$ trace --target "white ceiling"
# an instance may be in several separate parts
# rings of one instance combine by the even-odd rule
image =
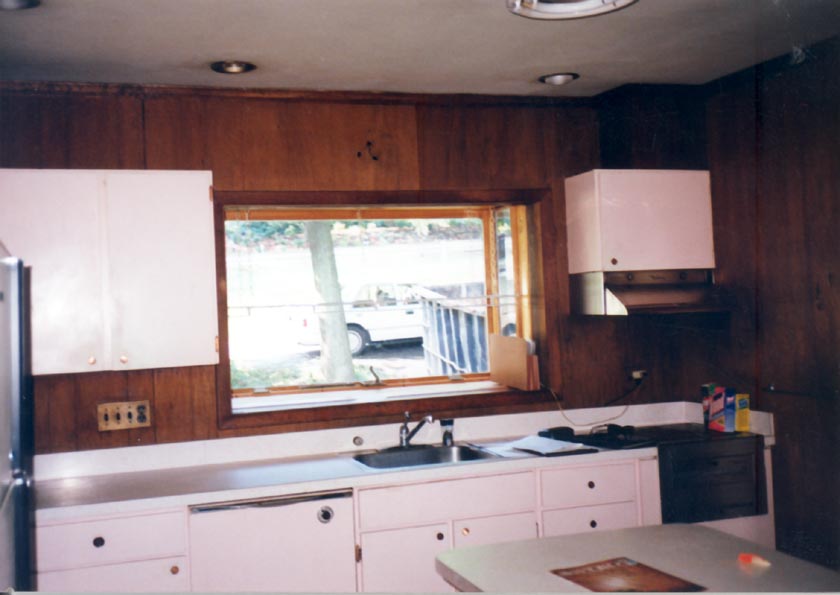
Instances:
[[[0,12],[0,80],[138,83],[285,89],[568,96],[591,96],[626,83],[701,84],[776,56],[798,53],[798,49],[840,33],[840,0],[642,0],[616,13],[568,21],[537,21],[510,14],[503,0],[45,0],[35,9]],[[232,58],[253,61],[258,70],[239,76],[216,74],[209,69],[210,62]],[[535,81],[540,75],[565,71],[579,72],[582,78],[565,87],[551,87]]]

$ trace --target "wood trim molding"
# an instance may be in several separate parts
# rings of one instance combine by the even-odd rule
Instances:
[[[470,94],[420,94],[385,92],[345,91],[322,91],[298,89],[278,89],[205,87],[170,85],[149,85],[118,83],[100,83],[52,81],[0,81],[0,92],[20,93],[46,95],[55,94],[132,95],[147,97],[174,96],[273,99],[293,101],[318,102],[391,104],[438,105],[453,107],[480,106],[520,106],[545,107],[568,106],[594,106],[594,100],[587,98],[575,98],[540,96],[505,96]]]
[[[328,207],[345,208],[386,206],[460,206],[477,205],[486,206],[508,204],[533,204],[546,198],[551,192],[550,188],[528,188],[528,189],[456,190],[407,190],[385,191],[236,191],[214,190],[214,200],[218,203],[234,206],[247,205],[259,206],[274,205],[298,207]]]

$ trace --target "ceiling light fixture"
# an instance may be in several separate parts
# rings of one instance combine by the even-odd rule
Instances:
[[[638,0],[507,0],[507,7],[514,14],[534,19],[573,19],[594,16],[615,11],[635,3]]]
[[[216,72],[224,74],[241,74],[252,71],[257,68],[254,64],[249,62],[237,60],[226,60],[222,61],[218,61],[211,64],[211,69]]]
[[[33,8],[40,4],[40,0],[0,0],[0,10],[19,10]]]
[[[569,83],[581,77],[576,73],[555,73],[553,74],[544,75],[539,77],[539,82],[550,85],[561,86]]]

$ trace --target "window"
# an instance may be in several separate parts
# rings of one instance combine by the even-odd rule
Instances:
[[[214,191],[218,286],[220,363],[215,371],[219,430],[250,434],[264,427],[283,432],[401,422],[405,410],[417,415],[432,413],[436,418],[476,416],[543,410],[556,406],[549,391],[524,392],[498,386],[473,362],[463,362],[466,353],[478,354],[489,333],[512,333],[536,340],[541,350],[548,322],[544,302],[541,231],[542,206],[552,195],[546,188],[437,191]],[[449,335],[423,322],[420,337],[353,334],[347,324],[357,324],[366,330],[364,316],[405,314],[419,304],[421,319],[440,321],[444,330],[471,319]],[[338,295],[325,300],[316,289],[305,221],[321,223],[310,227],[328,229],[336,263]],[[350,350],[352,377],[328,380],[321,365],[331,341],[321,343],[321,330],[342,328],[334,322],[321,323],[321,316],[336,317],[340,311],[345,317],[340,350]],[[437,274],[431,281],[413,276],[422,269],[408,261],[409,244],[433,235],[446,245],[438,248],[438,265],[425,267]],[[462,292],[454,295],[434,290],[453,281],[453,267],[456,242],[472,245],[476,270],[457,277]],[[365,255],[363,272],[351,276],[341,267],[350,237],[359,239],[355,251]],[[384,275],[387,266],[375,264],[374,255],[384,252],[399,262],[398,275]],[[446,336],[457,338],[456,344],[475,347],[462,353],[432,349]],[[277,265],[281,247],[285,259],[296,253],[300,263]],[[465,369],[426,367],[443,364],[446,358]],[[484,280],[484,291],[476,296],[473,283]],[[298,294],[295,300],[278,300],[282,292]],[[413,234],[414,240],[401,244],[393,238]],[[421,248],[420,253],[431,259],[435,251]],[[309,299],[301,299],[302,287],[308,287]],[[295,372],[289,358],[303,364]],[[438,309],[424,314],[423,307]],[[270,324],[272,317],[283,324]]]
[[[528,284],[517,274],[527,259],[516,234],[517,221],[524,221],[525,207],[471,207],[332,209],[306,209],[229,206],[224,212],[228,356],[234,412],[336,405],[341,402],[360,402],[399,396],[381,389],[488,380],[487,334],[492,333],[516,334],[518,330],[529,329],[529,309],[523,306]]]

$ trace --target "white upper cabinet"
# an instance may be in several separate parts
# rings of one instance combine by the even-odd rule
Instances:
[[[665,170],[594,170],[565,179],[565,187],[569,266],[569,274],[592,272],[691,269],[713,269],[715,265],[709,171]]]
[[[138,369],[213,364],[218,363],[215,258],[210,172],[55,170],[0,170],[0,240],[31,269],[32,363],[34,375],[105,370]]]

